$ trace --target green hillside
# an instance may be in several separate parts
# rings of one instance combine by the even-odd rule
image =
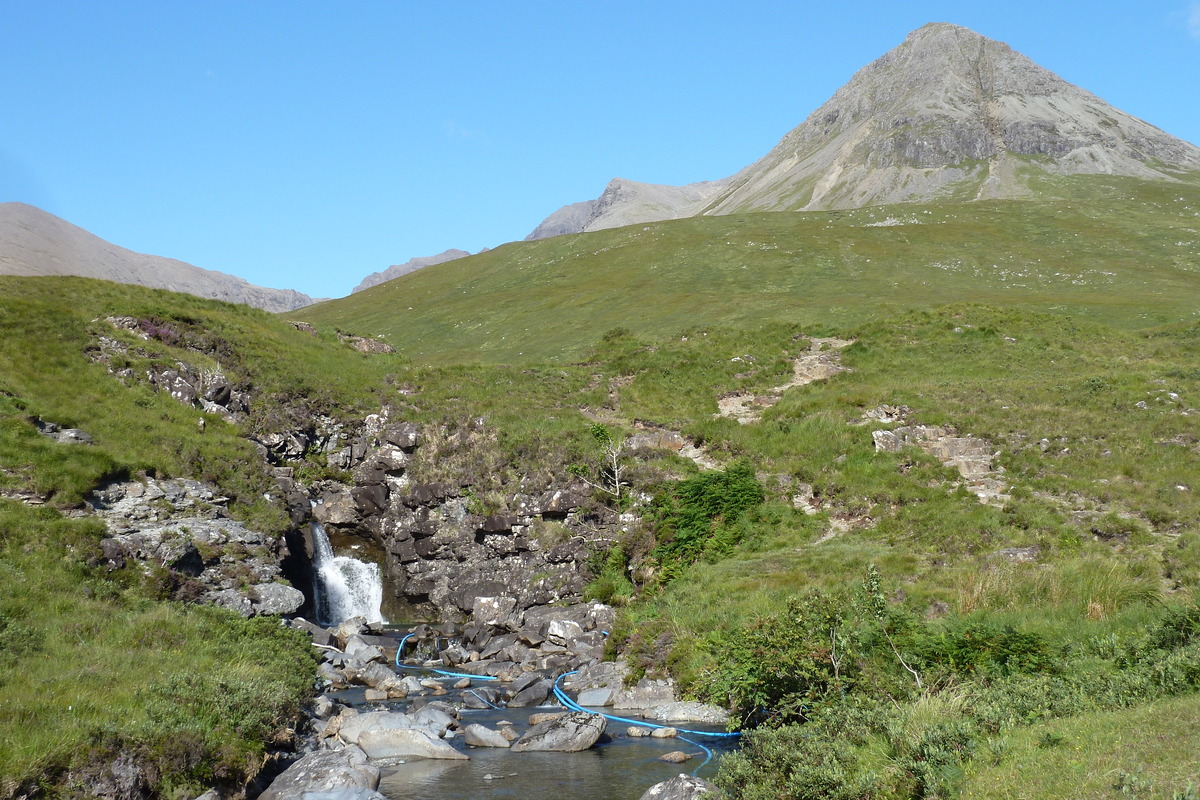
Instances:
[[[472,501],[499,512],[527,475],[600,475],[594,424],[610,434],[678,433],[716,466],[708,470],[671,449],[626,449],[619,456],[627,484],[619,500],[599,490],[591,500],[631,514],[621,539],[595,543],[589,595],[621,607],[610,648],[647,672],[673,675],[692,696],[727,705],[753,731],[743,752],[726,760],[719,781],[734,797],[1181,796],[1200,776],[1180,755],[1200,747],[1194,719],[1200,683],[1200,239],[1200,183],[1156,184],[1114,179],[1069,179],[1050,189],[1075,198],[695,219],[506,246],[288,316],[317,324],[315,337],[263,311],[86,279],[0,279],[0,789],[0,797],[76,795],[92,769],[127,751],[156,771],[152,796],[195,796],[212,784],[236,791],[260,769],[266,741],[294,723],[313,676],[307,645],[273,625],[183,603],[164,571],[98,567],[102,525],[76,516],[85,493],[115,476],[195,477],[216,484],[231,498],[230,513],[266,531],[281,532],[290,524],[248,436],[291,430],[318,414],[354,420],[388,405],[405,420],[450,431],[470,420],[491,434],[474,453]],[[231,425],[152,390],[139,376],[183,360],[219,368],[253,400],[246,420]],[[878,450],[874,433],[921,428],[985,453],[990,503],[975,496],[983,485],[921,445]],[[300,481],[349,480],[312,451],[290,463]],[[38,418],[87,430],[94,445],[62,445],[36,433]],[[336,330],[386,337],[400,352],[366,356],[338,340]],[[94,362],[102,335],[133,346],[116,364]],[[130,316],[156,335],[141,340],[104,319]],[[439,481],[466,475],[450,457],[427,466]],[[794,379],[805,362],[830,368],[806,384]]]
[[[1129,329],[1193,318],[1200,293],[1200,177],[1176,184],[1090,176],[1041,180],[1039,199],[881,207],[841,212],[756,214],[694,218],[502,246],[482,254],[413,273],[368,290],[292,313],[288,317],[384,338],[412,358],[424,361],[516,362],[576,357],[599,333],[619,326],[649,336],[669,336],[700,324],[755,324],[772,320],[841,328],[903,310],[970,301],[1073,314]]]

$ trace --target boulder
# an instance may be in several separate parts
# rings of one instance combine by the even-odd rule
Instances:
[[[378,787],[380,774],[378,768],[370,764],[364,751],[354,745],[335,751],[326,750],[312,752],[302,758],[278,776],[260,796],[261,800],[289,800],[302,797],[307,793],[326,792],[342,789],[374,789]]]
[[[386,796],[377,791],[366,788],[348,788],[322,792],[306,792],[301,800],[387,800]]]
[[[625,676],[629,673],[629,667],[626,661],[602,662],[581,668],[574,674],[563,676],[561,687],[570,691],[581,693],[586,690],[591,689],[606,688],[612,690],[613,694],[623,689]]]
[[[304,605],[305,598],[302,592],[285,584],[272,582],[252,586],[250,592],[255,611],[259,614],[268,615],[286,615],[295,613]]]
[[[546,626],[545,638],[553,644],[565,647],[583,635],[583,626],[575,620],[564,620],[556,619],[549,622]]]
[[[581,706],[594,707],[599,707],[607,705],[610,703],[615,693],[613,689],[606,687],[585,690],[577,694],[576,702]]]
[[[665,722],[695,722],[711,724],[725,724],[729,718],[728,712],[716,706],[697,702],[684,701],[666,704],[648,709],[644,712],[644,716],[650,719]],[[580,700],[580,705],[587,705]]]
[[[344,650],[347,655],[365,662],[376,662],[385,663],[389,661],[378,647],[367,643],[361,636],[356,634],[351,636],[347,641]]]
[[[539,673],[530,671],[525,673],[512,681],[509,689],[511,694],[516,694],[522,691],[526,688],[545,679]]]
[[[510,748],[511,742],[499,732],[478,724],[471,724],[464,729],[463,736],[465,743],[471,746],[480,747]]]
[[[430,703],[412,712],[408,715],[415,723],[423,728],[432,732],[436,735],[440,736],[455,725],[456,721],[452,711],[442,707],[446,704],[440,703]]]
[[[476,687],[464,692],[461,697],[464,707],[471,709],[480,709],[492,707],[496,707],[499,703],[500,699],[497,690],[491,687]]]
[[[344,645],[349,641],[352,636],[360,635],[367,630],[367,623],[365,617],[359,616],[355,616],[344,621],[335,628],[330,631],[337,643]]]
[[[232,611],[246,618],[253,616],[253,605],[250,599],[235,589],[227,589],[223,590],[207,592],[202,597],[203,602]]]
[[[415,449],[422,441],[421,429],[415,423],[407,422],[389,426],[383,429],[381,436],[384,440],[397,447],[407,450]]]
[[[356,681],[372,688],[379,689],[388,689],[392,687],[403,688],[403,682],[390,667],[380,663],[369,663],[359,670]]]
[[[632,688],[619,691],[613,696],[612,705],[618,709],[642,710],[662,707],[678,701],[672,681],[643,678]]]
[[[469,618],[478,626],[508,627],[515,622],[517,604],[516,597],[476,597]]]
[[[691,755],[682,751],[672,751],[659,757],[658,760],[670,763],[680,763],[685,762],[691,759]]]
[[[348,490],[336,491],[325,491],[312,509],[312,515],[315,520],[323,525],[354,525],[360,520],[353,498]]]
[[[394,761],[409,758],[428,758],[454,760],[468,760],[468,756],[462,753],[423,730],[415,729],[373,729],[362,732],[359,737],[359,745],[372,761]]]
[[[352,744],[358,744],[362,735],[369,731],[419,728],[420,724],[406,714],[398,712],[378,711],[376,712],[360,713],[343,721],[339,733],[343,740]]]
[[[703,797],[709,800],[717,800],[725,795],[717,787],[706,780],[685,774],[680,774],[674,778],[654,785],[643,794],[640,800],[697,800]]]
[[[338,707],[336,703],[326,695],[318,695],[312,702],[311,706],[312,714],[315,718],[323,720],[329,718],[336,711]]]
[[[550,692],[552,684],[549,679],[541,678],[517,692],[507,703],[508,707],[513,708],[533,706],[539,705],[545,701]]]
[[[294,617],[288,623],[290,627],[308,632],[312,635],[313,645],[327,646],[331,646],[335,645],[334,638],[328,630],[321,626],[300,617]]]
[[[542,751],[575,752],[590,748],[605,731],[606,721],[604,717],[583,712],[575,712],[534,726],[512,745],[513,752]]]

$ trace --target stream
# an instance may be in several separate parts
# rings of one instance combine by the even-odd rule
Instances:
[[[457,800],[464,797],[564,800],[571,797],[592,800],[638,800],[648,787],[684,772],[710,780],[716,772],[718,756],[736,747],[736,739],[687,737],[694,742],[679,738],[630,737],[625,733],[630,723],[609,719],[605,736],[592,748],[579,752],[513,752],[507,748],[469,747],[460,734],[444,741],[469,756],[469,760],[418,759],[383,768],[378,791],[390,800]],[[371,622],[382,622],[381,603],[383,590],[379,565],[356,557],[363,554],[357,546],[343,542],[331,543],[322,525],[312,523],[315,603],[321,623],[333,625],[357,615]],[[536,707],[459,709],[460,729],[475,722],[496,731],[506,721],[519,731],[527,731],[531,714],[565,710],[556,702]],[[362,686],[328,693],[329,698],[363,711],[408,711],[412,700],[366,701]],[[438,680],[448,693],[435,699],[460,706],[463,690],[452,689],[459,677],[446,677],[419,667],[396,669],[399,674]],[[680,750],[694,757],[682,764],[659,761],[660,755]],[[385,636],[399,645],[407,627],[399,623],[386,626]],[[719,726],[688,723],[681,726],[696,731],[723,731]],[[477,687],[485,683],[475,678]]]
[[[715,758],[703,765],[706,755],[700,747],[678,738],[627,737],[628,723],[609,720],[606,735],[592,748],[579,752],[514,752],[504,748],[469,747],[460,735],[445,741],[470,757],[469,761],[421,759],[383,768],[378,791],[391,800],[457,800],[462,797],[509,798],[516,800],[563,800],[580,797],[589,800],[638,800],[648,787],[684,772],[711,780],[717,769],[719,756],[736,748],[735,739],[702,739]],[[478,723],[497,730],[505,720],[521,731],[527,729],[530,714],[565,710],[556,703],[534,707],[503,709],[460,709],[460,727]],[[329,693],[330,697],[364,711],[408,711],[409,700],[365,703],[362,687]],[[451,689],[457,678],[444,678],[428,671],[404,669],[401,673],[439,680],[449,693],[436,699],[458,705],[463,691]],[[657,759],[672,750],[694,755],[690,762],[668,763]],[[723,727],[688,722],[682,726],[694,730],[723,731]],[[610,713],[612,709],[588,709]]]

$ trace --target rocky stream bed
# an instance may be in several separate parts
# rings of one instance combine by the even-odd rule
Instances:
[[[309,708],[309,728],[293,761],[263,792],[261,798],[432,800],[470,796],[557,800],[565,796],[613,800],[695,798],[717,792],[705,778],[715,772],[714,756],[737,742],[725,732],[725,712],[699,703],[679,702],[670,681],[643,679],[627,687],[628,664],[602,661],[603,626],[611,622],[612,609],[597,603],[535,608],[514,616],[512,598],[479,598],[467,624],[384,629],[356,617],[328,630],[298,617],[289,624],[310,632],[322,658],[320,669],[324,690]]]

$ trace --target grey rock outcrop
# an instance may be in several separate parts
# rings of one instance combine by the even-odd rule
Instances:
[[[877,452],[896,452],[907,446],[916,446],[938,459],[945,466],[956,469],[963,478],[969,490],[979,498],[981,502],[1003,504],[1009,497],[1003,493],[1007,487],[1000,477],[1003,468],[993,467],[993,461],[998,454],[989,442],[978,437],[960,435],[951,428],[935,426],[915,425],[906,425],[889,430],[876,430],[872,432],[873,441]]]
[[[180,597],[229,608],[245,616],[260,614],[292,614],[304,604],[304,593],[284,583],[280,564],[285,550],[281,539],[248,528],[244,523],[227,518],[225,507],[229,500],[204,483],[188,480],[147,480],[113,483],[92,493],[88,499],[89,508],[104,520],[111,535],[101,542],[102,562],[111,570],[123,568],[129,561],[167,569],[175,582],[174,592]]]
[[[598,199],[560,208],[529,235],[530,239],[682,217],[762,211],[843,209],[898,202],[916,202],[951,196],[965,200],[1021,196],[1037,174],[1107,174],[1171,180],[1181,172],[1200,170],[1200,148],[1171,136],[1067,82],[1003,44],[952,24],[932,23],[912,32],[899,46],[862,69],[763,158],[727,179],[681,187],[657,186],[614,179]]]
[[[20,203],[0,203],[0,275],[29,276],[76,276],[144,286],[248,305],[274,312],[293,310],[315,302],[309,296],[293,290],[259,287],[235,276],[201,268],[173,259],[133,252],[110,243],[45,211]]]
[[[148,341],[155,338],[165,343],[180,344],[178,332],[168,324],[129,316],[110,316],[105,319],[117,333],[113,335],[98,335],[95,346],[88,350],[89,360],[107,365],[110,372],[127,384],[137,381],[144,381],[157,391],[165,392],[181,404],[197,408],[207,413],[217,414],[229,421],[241,421],[250,410],[250,396],[228,379],[220,367],[199,368],[183,361],[176,361],[173,368],[156,368],[137,375],[128,367],[117,369],[114,365],[115,358],[130,355],[132,350],[140,350],[137,340]],[[206,356],[214,356],[213,352],[204,352],[187,347],[195,352],[202,352]]]
[[[81,429],[73,428],[65,428],[55,423],[37,419],[35,424],[39,433],[57,442],[65,444],[92,444],[93,440],[91,436]]]

